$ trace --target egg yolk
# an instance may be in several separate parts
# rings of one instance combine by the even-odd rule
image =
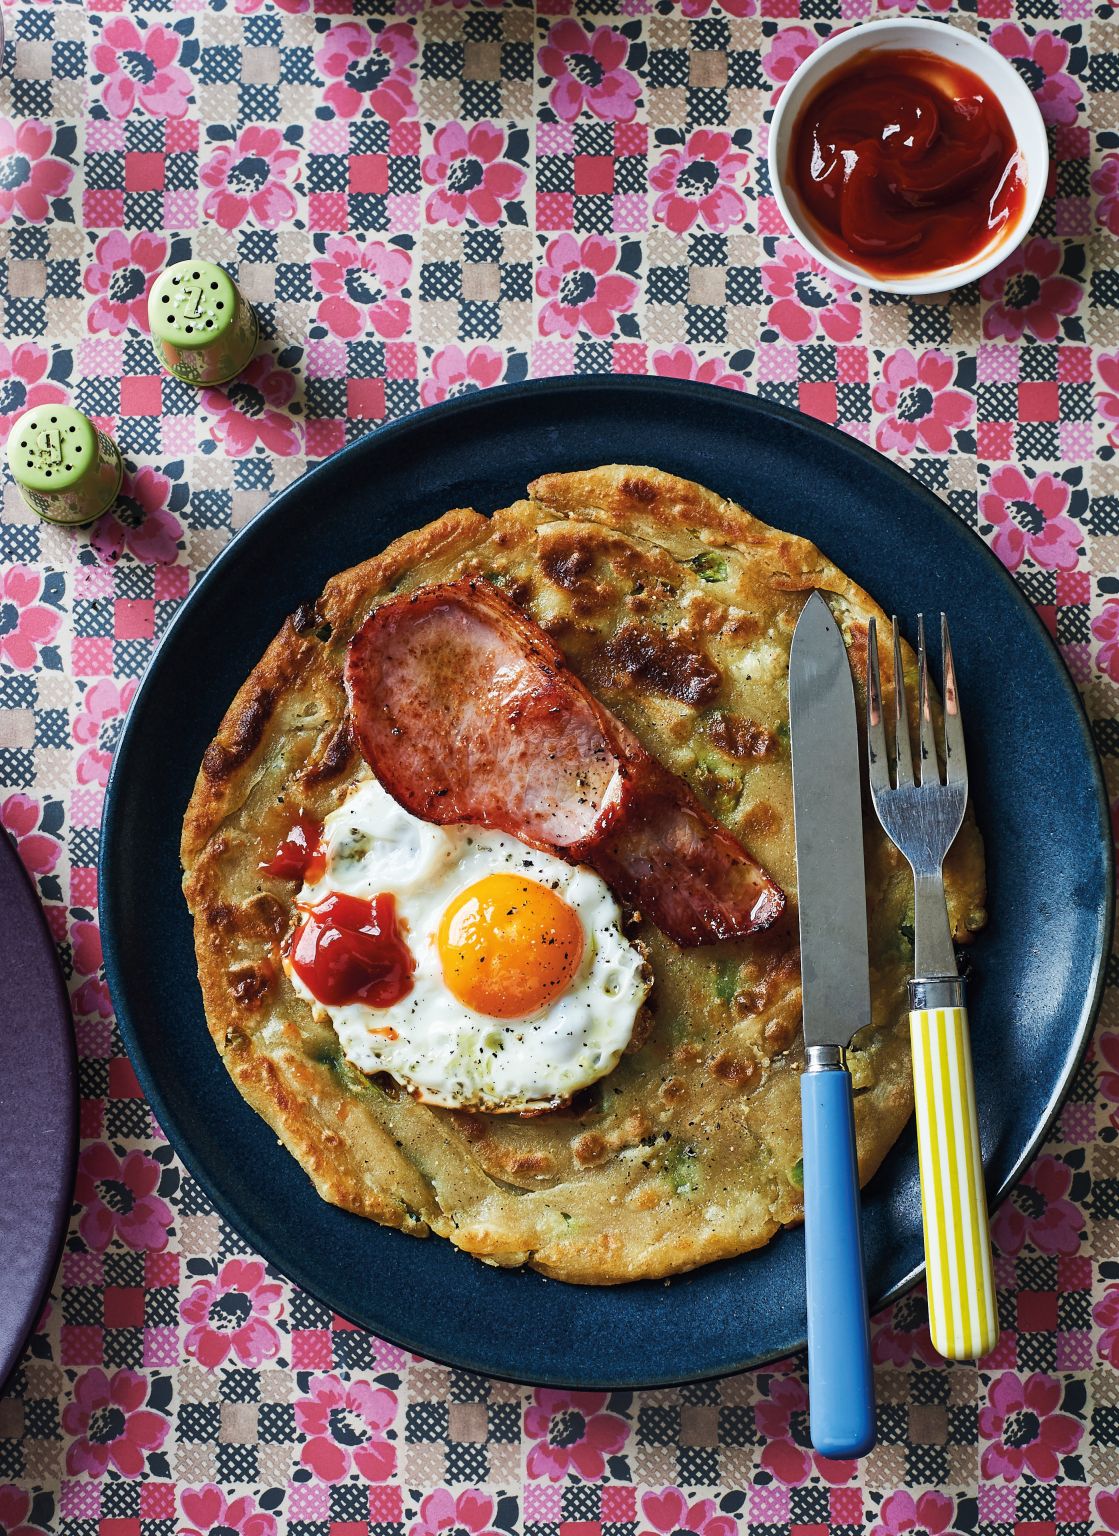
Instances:
[[[579,968],[584,946],[583,928],[576,911],[549,888],[531,879],[500,873],[487,876],[460,893],[444,912],[437,939],[444,980],[451,993],[464,1005],[481,1014],[502,1019],[522,1018],[538,1011],[563,993]]]

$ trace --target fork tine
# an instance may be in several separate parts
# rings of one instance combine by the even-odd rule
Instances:
[[[900,633],[896,616],[892,620],[892,630],[894,661],[895,703],[895,754],[897,787],[912,786],[914,782],[912,751],[905,691]]]
[[[956,677],[946,615],[941,613],[941,632],[943,661],[946,780],[950,784],[966,783],[967,777],[966,757]]]
[[[876,624],[873,616],[868,623],[868,652],[867,739],[869,779],[872,795],[891,788],[887,741],[882,709],[880,670]]]
[[[928,674],[928,663],[923,614],[918,614],[918,688],[919,744],[918,781],[923,785],[927,783],[940,784],[939,767],[929,699]]]

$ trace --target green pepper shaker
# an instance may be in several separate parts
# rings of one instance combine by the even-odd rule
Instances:
[[[46,521],[71,526],[84,526],[101,516],[116,500],[124,473],[118,446],[81,411],[67,404],[43,404],[28,411],[14,421],[7,448],[9,467],[27,505]]]
[[[224,269],[206,260],[187,260],[166,268],[152,287],[148,301],[148,315],[153,344],[161,365],[182,382],[200,386],[225,384],[243,370],[253,356],[258,338],[257,316]]]

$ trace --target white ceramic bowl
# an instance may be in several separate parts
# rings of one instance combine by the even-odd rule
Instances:
[[[1011,63],[983,41],[949,24],[929,19],[904,17],[868,21],[830,38],[803,61],[787,84],[775,110],[770,129],[768,158],[772,187],[783,218],[796,239],[827,268],[867,289],[914,295],[942,293],[973,282],[1006,258],[1027,234],[1038,213],[1047,181],[1049,157],[1044,123],[1034,97]],[[973,72],[993,91],[1003,108],[1020,149],[1026,189],[1025,203],[1016,222],[972,260],[918,275],[893,278],[876,276],[827,248],[816,234],[787,172],[792,130],[806,101],[833,71],[857,57],[881,50],[917,50],[937,55]]]

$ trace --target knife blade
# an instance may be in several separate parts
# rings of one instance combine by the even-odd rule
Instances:
[[[853,1034],[870,1022],[869,974],[858,727],[849,662],[840,630],[824,599],[815,591],[803,609],[792,640],[789,677],[790,723],[805,1045],[830,1044],[845,1047]]]
[[[860,1223],[860,1206],[852,1086],[844,1052],[853,1034],[871,1021],[858,732],[851,672],[841,632],[825,600],[815,591],[804,606],[791,643],[789,675],[790,724],[806,1066],[801,1081],[810,1434],[815,1449],[840,1460],[865,1454],[875,1442],[875,1411]]]

